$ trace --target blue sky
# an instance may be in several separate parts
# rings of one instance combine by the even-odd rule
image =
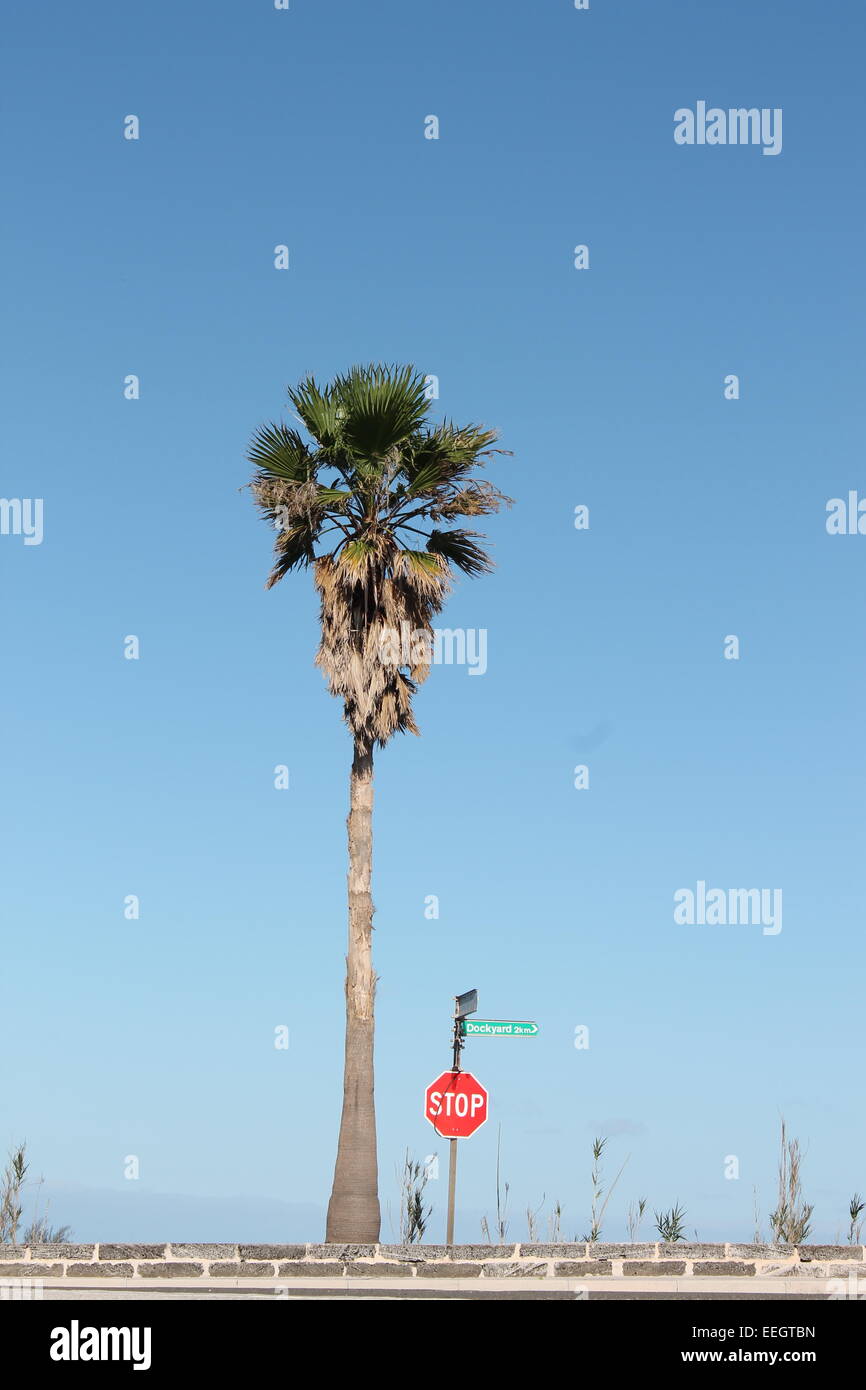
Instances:
[[[461,1149],[458,1237],[478,1239],[480,1215],[492,1212],[498,1127],[515,1237],[525,1236],[524,1207],[561,1200],[567,1236],[587,1228],[591,1138],[607,1132],[610,1175],[629,1156],[604,1232],[623,1239],[628,1201],[683,1205],[702,1239],[746,1239],[773,1206],[779,1114],[806,1146],[805,1179],[819,1240],[843,1230],[849,1195],[866,1184],[862,1104],[864,537],[826,534],[826,501],[866,487],[863,459],[862,12],[847,3],[658,0],[505,2],[300,0],[127,7],[96,0],[82,10],[52,1],[9,17],[2,63],[6,202],[3,497],[45,499],[43,544],[2,535],[4,958],[2,1145],[24,1137],[58,1219],[83,1239],[320,1238],[340,1115],[348,735],[315,667],[316,607],[308,575],[264,592],[272,538],[242,491],[251,430],[284,411],[286,384],[372,359],[411,361],[440,380],[434,413],[496,426],[510,451],[492,475],[516,506],[490,523],[497,574],[458,586],[443,623],[488,631],[488,672],[436,668],[416,703],[422,738],[396,740],[378,760],[376,795],[377,1096],[385,1237],[402,1152],[446,1154],[421,1112],[424,1086],[447,1065],[451,996],[477,986],[483,1016],[537,1019],[537,1039],[472,1041],[464,1059],[491,1091],[491,1121]],[[697,884],[783,889],[784,930],[674,924],[673,893]],[[697,104],[783,109],[784,149],[675,145],[674,110]],[[435,1239],[445,1206],[444,1169],[432,1192]],[[590,246],[590,269],[573,269],[574,245]],[[273,789],[275,765],[290,767],[290,790]],[[122,138],[126,115],[139,115],[140,140]],[[127,374],[140,376],[140,400],[123,399]],[[126,895],[140,896],[140,920],[124,920]],[[139,636],[140,660],[123,659],[126,635]],[[290,269],[274,269],[275,245],[289,245]],[[740,637],[740,660],[723,658],[726,635]],[[740,399],[723,398],[727,374],[740,376]],[[590,507],[590,529],[574,530],[576,505]],[[291,1028],[288,1052],[272,1045],[279,1024]],[[423,138],[427,115],[439,116],[440,139]],[[590,767],[589,790],[572,785],[579,763]]]

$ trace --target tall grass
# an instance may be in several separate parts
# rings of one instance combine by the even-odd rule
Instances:
[[[639,1236],[640,1226],[645,1213],[647,1202],[647,1198],[639,1198],[636,1203],[630,1203],[627,1214],[627,1222],[628,1240],[632,1243],[636,1242]]]
[[[863,1223],[862,1213],[866,1210],[866,1205],[859,1193],[855,1192],[849,1203],[849,1219],[848,1244],[861,1244],[860,1240]]]
[[[402,1168],[397,1171],[400,1191],[400,1209],[399,1238],[401,1244],[419,1243],[423,1238],[433,1209],[431,1205],[425,1206],[424,1195],[429,1176],[428,1167],[418,1160],[411,1157],[407,1148]]]
[[[529,1204],[526,1209],[527,1231],[527,1239],[530,1243],[534,1243],[538,1241],[538,1217],[543,1208],[546,1194],[543,1194],[541,1201],[536,1209]]]
[[[581,1239],[588,1242],[597,1242],[601,1235],[604,1217],[608,1204],[628,1161],[628,1156],[610,1186],[606,1189],[602,1164],[603,1155],[608,1141],[606,1137],[595,1137],[592,1148],[593,1164],[591,1173],[592,1193],[591,1220],[590,1229]]]
[[[0,1244],[17,1244],[19,1227],[23,1216],[23,1192],[26,1185],[29,1166],[26,1156],[26,1143],[22,1143],[11,1150],[5,1167],[0,1178]],[[39,1199],[37,1194],[33,1215],[22,1234],[22,1243],[27,1245],[39,1243],[67,1243],[71,1232],[68,1226],[54,1228],[48,1223],[47,1212],[41,1214],[39,1210]],[[40,1177],[36,1182],[37,1189],[41,1187],[44,1180]]]
[[[550,1243],[559,1243],[562,1238],[562,1207],[560,1201],[556,1200],[548,1217],[548,1232]]]
[[[803,1156],[798,1139],[788,1139],[785,1121],[782,1117],[780,1151],[778,1166],[778,1191],[776,1208],[769,1217],[775,1243],[799,1245],[805,1241],[810,1231],[813,1206],[804,1201],[801,1175]]]
[[[510,1187],[508,1182],[504,1182],[504,1193],[501,1181],[501,1123],[498,1128],[497,1139],[496,1178],[496,1243],[501,1244],[505,1242],[509,1226],[507,1218],[507,1210]],[[481,1229],[487,1243],[492,1243],[488,1220],[486,1214],[481,1221]]]
[[[662,1241],[669,1243],[675,1243],[685,1239],[685,1210],[677,1202],[671,1209],[661,1212],[654,1212],[657,1230]]]
[[[16,1244],[18,1228],[23,1214],[21,1196],[29,1166],[26,1160],[26,1145],[22,1144],[11,1150],[0,1180],[0,1243]]]

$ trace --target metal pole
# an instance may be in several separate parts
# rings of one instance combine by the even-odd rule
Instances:
[[[455,1138],[451,1138],[450,1143],[449,1178],[446,1244],[450,1247],[454,1242],[454,1226],[455,1204],[457,1159],[457,1145],[459,1141]]]
[[[446,1245],[453,1246],[456,1188],[457,1152],[457,1138],[451,1138],[450,1143],[448,1200],[446,1237]],[[455,997],[455,1013],[453,1029],[453,1049],[452,1072],[460,1072],[460,1054],[463,1044],[463,1040],[460,1020],[457,1016],[457,1002]]]
[[[457,1005],[455,999],[455,1013],[453,1025],[453,1052],[452,1071],[460,1071],[460,1054],[465,1041],[462,1032],[462,1022],[457,1016]]]

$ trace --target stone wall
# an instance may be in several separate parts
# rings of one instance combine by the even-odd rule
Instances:
[[[862,1278],[866,1294],[866,1246],[711,1244],[589,1244],[583,1243],[433,1246],[296,1244],[272,1245],[174,1243],[170,1244],[51,1244],[27,1246],[0,1245],[0,1281],[39,1280],[47,1281],[116,1279],[131,1280],[270,1280],[379,1278],[580,1280],[598,1278],[748,1278],[798,1280]]]

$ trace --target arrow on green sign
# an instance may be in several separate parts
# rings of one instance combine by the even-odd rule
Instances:
[[[537,1023],[533,1021],[471,1020],[465,1019],[462,1023],[462,1035],[466,1037],[473,1036],[535,1036],[539,1031]]]

